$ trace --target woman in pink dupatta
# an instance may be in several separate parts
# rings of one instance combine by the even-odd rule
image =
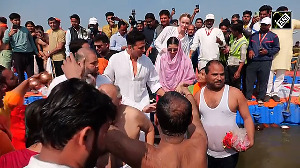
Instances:
[[[156,68],[158,70],[160,83],[165,91],[174,91],[179,84],[183,82],[188,84],[192,84],[195,80],[195,76],[190,58],[184,54],[183,50],[182,49],[180,41],[175,37],[170,37],[167,42],[167,47],[168,52],[164,53],[161,58],[160,63]]]

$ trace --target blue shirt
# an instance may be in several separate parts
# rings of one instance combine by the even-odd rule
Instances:
[[[37,49],[34,42],[33,38],[27,28],[20,26],[20,27],[16,33],[10,37],[9,36],[10,29],[7,29],[4,34],[3,41],[3,43],[7,44],[10,43],[13,52],[34,52],[37,54],[38,54]]]
[[[255,56],[251,59],[247,61],[272,61],[275,54],[279,52],[280,49],[279,40],[278,36],[274,33],[270,31],[266,33],[261,33],[260,31],[251,35],[249,40],[249,44],[248,51],[253,50],[255,54]],[[259,52],[260,48],[263,48],[267,50],[269,52],[265,55],[259,55]]]
[[[117,33],[111,36],[110,41],[110,50],[120,51],[122,50],[121,47],[126,46],[127,46],[126,35],[126,33],[124,36],[120,36],[122,35],[118,32]]]

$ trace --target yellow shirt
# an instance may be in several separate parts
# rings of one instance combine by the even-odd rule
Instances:
[[[63,30],[59,29],[54,31],[53,31],[49,33],[49,51],[51,51],[55,49],[60,42],[65,43],[65,32]],[[65,53],[65,49],[61,50],[61,51],[57,53],[52,56],[53,61],[63,61],[65,58],[66,57]]]
[[[291,61],[293,54],[293,31],[296,29],[300,29],[300,20],[292,19],[292,25],[291,29],[272,29],[272,33],[273,32],[278,35],[280,45],[280,49],[278,53],[275,55],[274,56],[274,60],[273,58],[271,70],[280,70],[278,69],[286,70],[290,70],[291,65]]]
[[[103,26],[102,31],[103,32],[107,35],[108,38],[111,38],[112,35],[118,32],[118,26],[116,24],[111,27],[107,24],[108,25]]]

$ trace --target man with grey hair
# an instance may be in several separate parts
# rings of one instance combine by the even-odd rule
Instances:
[[[213,27],[214,22],[215,18],[213,14],[207,14],[205,20],[205,27],[201,29],[198,29],[195,34],[193,39],[193,43],[190,48],[190,58],[192,54],[199,46],[198,67],[198,69],[202,69],[206,65],[208,61],[213,60],[219,60],[220,53],[219,51],[219,47],[223,47],[226,44],[224,36],[221,30]]]
[[[141,131],[145,132],[145,136],[147,144],[153,145],[154,143],[154,128],[151,122],[146,116],[146,115],[137,109],[130,106],[125,105],[121,104],[122,96],[120,92],[120,88],[118,86],[111,84],[104,84],[100,86],[98,90],[106,94],[111,98],[113,103],[116,105],[117,109],[117,113],[115,121],[114,126],[118,127],[122,132],[126,134],[129,138],[138,140],[140,135],[140,131]],[[122,167],[122,161],[117,158],[114,157],[116,156],[110,156],[111,164],[114,167],[113,165],[117,165],[118,167]]]
[[[70,58],[69,57],[66,59],[74,59],[73,61],[76,61],[80,66],[84,67],[84,73],[79,77],[89,83],[95,85],[96,88],[103,84],[111,83],[109,79],[104,76],[100,75],[98,75],[98,60],[96,54],[92,49],[88,48],[80,48],[75,55],[75,59],[72,54],[70,54]],[[49,95],[52,89],[58,84],[68,79],[69,79],[69,77],[65,75],[66,73],[65,71],[74,71],[74,69],[70,68],[66,68],[63,70],[64,74],[55,78],[53,80],[50,84],[49,88],[48,89],[47,95]]]

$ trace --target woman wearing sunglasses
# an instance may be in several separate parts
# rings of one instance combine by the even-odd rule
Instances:
[[[182,47],[181,48],[181,43],[177,37],[170,37],[167,41],[167,52],[163,53],[161,57],[160,64],[156,64],[156,69],[158,70],[160,83],[165,91],[174,91],[179,84],[181,83],[192,84],[195,80],[195,76],[192,65],[191,61],[188,56],[184,53]]]

